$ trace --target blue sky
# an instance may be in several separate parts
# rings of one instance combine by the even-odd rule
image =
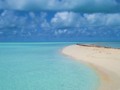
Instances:
[[[120,41],[120,0],[105,0],[107,1],[101,0],[22,0],[18,1],[14,0],[0,0],[0,41],[5,41],[3,42],[10,41]]]

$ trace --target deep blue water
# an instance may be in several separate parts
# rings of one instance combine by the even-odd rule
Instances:
[[[62,48],[73,43],[1,43],[0,46],[0,90],[95,90],[98,88],[99,82],[99,78],[95,71],[94,71],[89,67],[83,64],[61,54],[60,52]],[[111,45],[111,46],[116,47],[116,44],[107,43],[107,44],[104,42],[105,43],[100,43],[100,45]],[[117,46],[120,47],[120,43],[118,43]],[[84,43],[86,42],[81,42]]]

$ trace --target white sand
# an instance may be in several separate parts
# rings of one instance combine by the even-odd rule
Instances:
[[[76,45],[72,45],[67,47],[66,47],[62,50],[62,54],[63,53],[66,55],[73,57],[74,59],[79,60],[85,62],[91,66],[97,71],[100,76],[101,80],[101,84],[99,90],[120,90],[120,49],[105,48],[103,47],[94,47],[84,46]]]

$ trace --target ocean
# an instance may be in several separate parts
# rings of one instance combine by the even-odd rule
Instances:
[[[93,69],[86,65],[84,65],[81,61],[81,63],[66,56],[61,53],[61,51],[64,47],[76,43],[0,43],[0,90],[97,90],[98,86],[99,86],[100,82],[99,76],[97,74]],[[96,42],[93,43],[95,44],[111,46],[115,48],[116,48],[120,47],[120,43],[118,42],[111,43],[105,42],[100,43]],[[88,43],[86,42],[81,42],[84,43]],[[92,42],[88,42],[89,44]]]

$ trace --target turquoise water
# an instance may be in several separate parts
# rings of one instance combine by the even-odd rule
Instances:
[[[72,43],[64,44],[66,43],[25,43],[17,43],[19,44],[14,43],[10,44],[11,43],[1,43],[0,46],[0,90],[97,90],[97,88],[99,84],[99,78],[97,75],[92,69],[85,65],[61,54],[60,51],[62,48]]]

